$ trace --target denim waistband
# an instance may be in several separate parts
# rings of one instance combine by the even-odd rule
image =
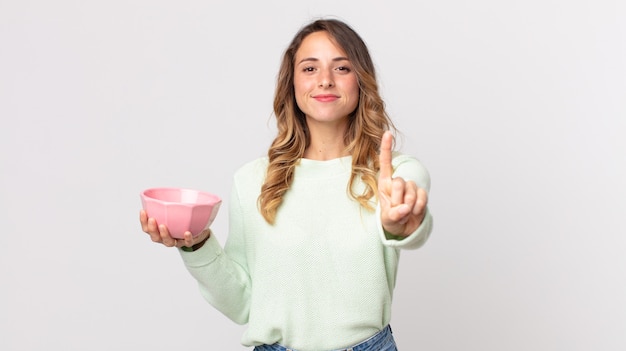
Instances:
[[[334,350],[331,351],[371,351],[378,350],[387,342],[392,338],[392,331],[389,325],[374,335],[367,339],[357,344],[350,347]],[[263,345],[255,347],[253,351],[298,351],[298,350],[283,346],[279,344],[275,344],[271,345]]]

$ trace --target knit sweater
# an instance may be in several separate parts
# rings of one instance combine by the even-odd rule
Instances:
[[[180,251],[187,269],[198,282],[201,294],[210,304],[238,324],[248,324],[240,342],[246,346],[278,343],[300,351],[313,351],[337,349],[355,344],[375,334],[390,322],[392,297],[401,249],[416,249],[426,241],[432,230],[433,220],[429,211],[418,229],[407,238],[390,237],[383,231],[380,219],[380,209],[374,201],[375,212],[366,210],[348,195],[347,186],[351,172],[351,156],[324,161],[301,159],[295,170],[295,177],[279,208],[274,225],[269,225],[258,211],[257,201],[269,161],[264,157],[243,165],[234,175],[229,207],[229,234],[223,248],[214,235],[199,249],[193,252]],[[394,176],[413,181],[428,192],[430,186],[430,177],[425,167],[414,157],[393,153]],[[360,181],[354,186],[358,194],[364,187]]]

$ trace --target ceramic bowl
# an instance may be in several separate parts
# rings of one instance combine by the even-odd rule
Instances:
[[[190,231],[194,236],[198,234],[212,223],[216,216],[222,201],[218,196],[208,192],[191,189],[171,187],[162,187],[160,188],[150,188],[145,190],[140,193],[143,209],[146,211],[149,218],[155,218],[158,224],[165,224],[173,238],[182,239],[185,232]]]

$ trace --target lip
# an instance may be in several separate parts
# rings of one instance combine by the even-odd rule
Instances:
[[[321,102],[331,102],[337,100],[339,97],[337,95],[331,94],[319,94],[321,95],[317,95],[313,96],[314,99]]]

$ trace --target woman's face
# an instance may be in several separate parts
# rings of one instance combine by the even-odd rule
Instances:
[[[296,53],[295,58],[294,87],[297,104],[307,117],[307,123],[331,123],[338,124],[345,123],[348,115],[354,111],[358,103],[359,97],[359,89],[357,77],[343,49],[332,42],[327,32],[322,31],[312,33],[305,38]]]

